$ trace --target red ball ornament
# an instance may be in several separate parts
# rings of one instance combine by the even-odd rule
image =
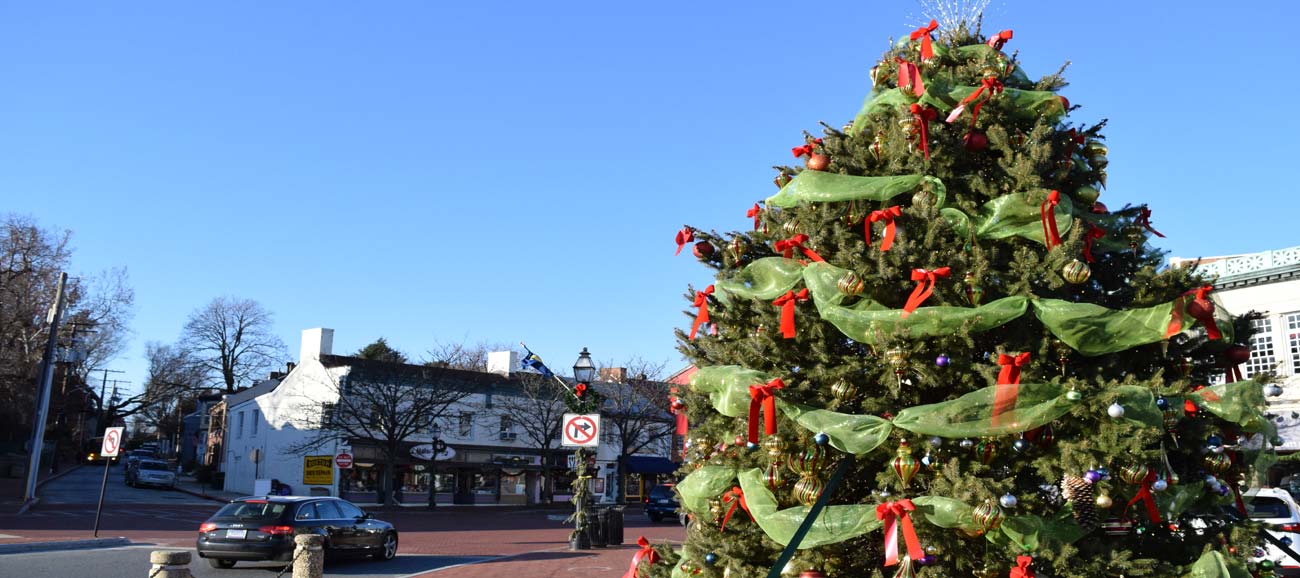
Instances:
[[[970,151],[976,152],[985,150],[988,146],[989,142],[987,136],[981,132],[976,131],[972,131],[963,136],[963,144],[966,149]]]
[[[1238,365],[1247,362],[1250,357],[1250,348],[1244,345],[1236,344],[1227,348],[1225,352],[1225,358],[1233,365]]]
[[[827,155],[819,153],[812,153],[806,162],[806,167],[811,170],[818,171],[823,171],[827,169],[831,158]]]
[[[819,571],[815,570],[807,570],[799,573],[799,578],[825,578],[825,575]]]
[[[1187,312],[1193,317],[1199,319],[1212,318],[1215,310],[1215,306],[1213,302],[1205,297],[1194,299],[1187,307]]]
[[[1094,202],[1090,209],[1092,213],[1097,214],[1108,214],[1109,210],[1105,204],[1100,202]]]
[[[715,248],[712,243],[705,241],[701,241],[696,243],[695,244],[693,250],[694,255],[698,258],[703,259],[709,258],[714,254]]]

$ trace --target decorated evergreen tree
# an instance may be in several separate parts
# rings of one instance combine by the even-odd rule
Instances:
[[[679,333],[680,349],[700,370],[673,405],[688,424],[680,498],[692,519],[683,548],[642,552],[634,566],[639,575],[660,577],[869,576],[1239,577],[1261,541],[1242,494],[1269,465],[1276,434],[1262,414],[1264,389],[1258,382],[1219,378],[1248,351],[1233,342],[1234,326],[1193,268],[1161,268],[1163,254],[1147,243],[1158,234],[1145,204],[1109,210],[1098,198],[1107,185],[1104,123],[1076,125],[1060,72],[1033,81],[1005,49],[1011,30],[984,37],[975,22],[940,31],[933,21],[892,46],[870,73],[874,88],[853,122],[792,144],[802,167],[778,167],[777,193],[749,209],[742,231],[725,233],[686,226],[676,242],[718,273],[712,286],[688,292],[693,327]]]

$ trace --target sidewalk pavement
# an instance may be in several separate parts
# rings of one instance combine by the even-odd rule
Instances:
[[[26,510],[31,504],[26,502],[22,499],[26,484],[26,477],[22,478],[0,478],[0,513],[20,513]],[[43,470],[40,474],[37,484],[38,489],[46,483],[64,476],[84,466],[81,462],[59,463],[58,472],[54,473],[48,470]]]
[[[193,496],[209,499],[217,503],[226,503],[237,498],[245,496],[246,494],[221,490],[212,488],[210,484],[204,484],[199,482],[192,476],[185,476],[183,475],[178,477],[177,483],[175,487],[176,490]]]

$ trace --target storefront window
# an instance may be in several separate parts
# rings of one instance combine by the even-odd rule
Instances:
[[[475,473],[472,487],[472,491],[476,494],[483,495],[496,495],[498,484],[498,475],[494,472],[485,472],[481,473]]]

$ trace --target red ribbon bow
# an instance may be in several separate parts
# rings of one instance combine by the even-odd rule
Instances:
[[[937,277],[948,277],[950,273],[950,267],[941,267],[933,270],[914,269],[911,274],[911,280],[916,281],[917,285],[904,305],[902,317],[906,317],[918,307],[932,294]]]
[[[1202,399],[1208,402],[1217,402],[1221,401],[1221,397],[1212,390],[1203,385],[1197,385],[1192,388],[1192,392]],[[1194,399],[1190,397],[1184,401],[1184,410],[1188,417],[1194,416],[1198,410],[1198,406]],[[1238,372],[1238,379],[1240,379],[1240,375]]]
[[[1211,340],[1220,340],[1223,336],[1214,318],[1215,304],[1207,298],[1208,293],[1213,290],[1213,286],[1208,285],[1187,291],[1174,301],[1170,321],[1167,327],[1165,338],[1169,338],[1183,330],[1182,321],[1184,312],[1203,324],[1207,331],[1207,337]],[[1186,297],[1195,295],[1191,303],[1186,303]]]
[[[1161,524],[1162,522],[1151,488],[1158,476],[1153,468],[1142,481],[1138,493],[1128,503],[1125,508],[1124,513],[1126,515],[1130,507],[1139,501],[1143,501],[1149,520],[1155,524]]]
[[[697,316],[693,323],[689,337],[692,341],[695,339],[699,327],[710,322],[708,306],[708,297],[714,293],[715,289],[714,285],[710,285],[701,291],[697,291],[694,300],[694,304],[698,309]]]
[[[873,211],[864,222],[864,237],[868,248],[871,244],[871,224],[877,222],[883,221],[885,224],[884,233],[880,248],[880,252],[886,252],[891,248],[896,234],[896,229],[894,220],[901,215],[902,208],[899,206],[893,206],[885,209]]]
[[[1086,261],[1091,263],[1096,261],[1092,253],[1092,248],[1095,242],[1105,236],[1105,230],[1093,224],[1089,224],[1089,229],[1084,238],[1083,254]]]
[[[774,391],[786,387],[781,379],[776,378],[763,385],[750,385],[749,390],[751,397],[748,426],[748,442],[753,443],[758,443],[758,422],[760,409],[764,417],[764,431],[766,435],[773,435],[777,433],[775,398]]]
[[[670,406],[670,413],[675,416],[675,434],[685,436],[688,431],[688,420],[685,403],[679,398],[674,397],[671,401]]]
[[[1003,30],[988,38],[986,44],[995,50],[1001,50],[1001,49],[1007,41],[1011,40],[1013,36],[1013,31],[1009,29],[1007,30]]]
[[[725,526],[738,506],[744,510],[749,515],[752,520],[756,521],[749,509],[742,488],[736,486],[722,496],[721,501],[724,504],[731,504],[724,516],[720,528],[720,532],[725,532]]]
[[[637,544],[642,548],[633,557],[629,568],[622,578],[637,578],[638,566],[643,560],[652,565],[660,560],[657,552],[651,548],[648,540],[643,535],[637,540]]]
[[[1021,367],[1029,362],[1030,352],[1023,352],[1013,356],[1001,353],[998,358],[998,363],[1001,367],[998,377],[992,413],[992,424],[998,426],[1001,420],[1001,414],[1014,410],[1017,402],[1021,371]]]
[[[902,58],[894,57],[899,66],[898,87],[905,90],[910,89],[916,97],[922,96],[925,92],[925,87],[918,66]]]
[[[982,79],[980,86],[958,104],[946,119],[947,124],[955,121],[965,109],[966,105],[973,102],[971,128],[974,129],[981,107],[997,94],[1003,92],[1004,86],[1002,82],[996,78],[989,77]]]
[[[682,229],[677,232],[675,236],[675,240],[677,245],[676,255],[680,254],[685,245],[694,241],[694,234],[692,229],[688,226],[684,225]]]
[[[1049,251],[1054,247],[1060,245],[1061,241],[1056,221],[1054,210],[1059,204],[1060,200],[1060,194],[1057,190],[1052,190],[1044,201],[1040,204],[1040,219],[1043,227],[1046,247]]]
[[[751,209],[746,212],[746,217],[753,217],[753,222],[754,230],[758,230],[760,227],[760,221],[762,210],[759,204],[755,203]]]
[[[925,62],[933,59],[934,55],[933,51],[931,33],[938,29],[938,23],[933,18],[927,26],[923,26],[913,31],[910,35],[910,40],[915,41],[919,39],[922,40],[921,49],[921,60]]]
[[[907,549],[907,555],[913,560],[920,560],[925,555],[919,543],[909,513],[916,508],[910,500],[905,499],[894,502],[889,502],[876,506],[876,518],[883,521],[885,546],[885,567],[897,565],[899,561],[898,536],[900,524],[902,528],[902,533]]]
[[[797,293],[791,290],[787,292],[773,301],[773,305],[782,307],[781,316],[780,329],[784,338],[789,339],[796,337],[795,314],[795,306],[796,302],[808,301],[808,289],[804,288]]]
[[[1032,557],[1027,555],[1021,555],[1023,556],[1018,556],[1016,562],[1017,566],[1010,570],[1009,578],[1035,578],[1035,574],[1029,567],[1033,561]]]
[[[575,397],[582,398],[588,388],[587,384],[583,383],[578,383],[575,387]]]
[[[912,103],[909,108],[919,126],[921,145],[925,158],[929,159],[928,142],[928,124],[937,118],[937,109],[927,105],[922,105],[918,103]]]
[[[1165,236],[1153,228],[1150,222],[1150,218],[1152,214],[1151,210],[1147,207],[1142,207],[1136,222],[1155,235],[1164,239]]]
[[[792,258],[794,249],[798,249],[806,256],[813,261],[820,262],[824,262],[823,258],[815,252],[802,245],[809,240],[808,235],[800,233],[788,239],[777,241],[774,246],[775,250],[780,253],[786,258]]]
[[[793,147],[792,152],[795,157],[809,156],[813,154],[816,145],[821,145],[823,139],[819,138],[815,138],[812,142],[801,146]]]

